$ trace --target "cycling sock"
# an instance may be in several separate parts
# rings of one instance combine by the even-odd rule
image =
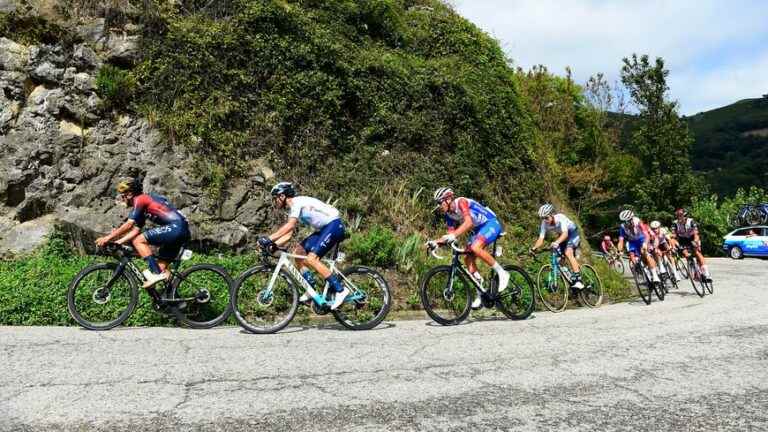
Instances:
[[[492,267],[493,270],[498,274],[500,274],[506,272],[501,265],[497,261]]]
[[[302,273],[303,278],[313,287],[316,285],[316,279],[313,272],[309,269],[305,269]]]
[[[343,291],[343,288],[340,282],[335,274],[331,274],[326,280],[334,290],[335,292],[339,292]]]
[[[146,260],[149,270],[153,273],[158,274],[162,273],[162,270],[161,270],[157,261],[153,255],[152,255],[145,257],[145,262]]]

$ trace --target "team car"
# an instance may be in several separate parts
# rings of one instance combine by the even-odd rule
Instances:
[[[723,249],[732,259],[740,259],[746,256],[768,257],[768,226],[753,226],[740,228],[733,231],[724,237]]]

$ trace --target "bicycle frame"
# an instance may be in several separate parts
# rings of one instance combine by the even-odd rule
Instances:
[[[329,287],[329,283],[325,283],[322,294],[317,292],[302,275],[293,263],[291,259],[306,259],[308,256],[294,254],[287,252],[281,252],[280,256],[273,272],[266,290],[267,293],[271,294],[280,272],[284,268],[286,269],[293,280],[304,288],[304,289],[318,306],[325,306],[330,304],[326,297]],[[364,296],[350,280],[346,278],[342,272],[337,269],[336,265],[339,261],[337,260],[323,259],[329,266],[330,271],[334,274],[340,276],[347,285],[352,288],[353,293],[345,299],[345,302],[350,302],[362,300]]]

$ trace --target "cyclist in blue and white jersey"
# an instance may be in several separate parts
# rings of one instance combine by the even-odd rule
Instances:
[[[340,212],[332,206],[318,199],[306,196],[297,196],[293,184],[288,182],[280,182],[272,188],[271,193],[276,206],[281,209],[289,208],[288,220],[282,227],[268,237],[261,237],[258,241],[262,247],[269,248],[274,244],[281,246],[285,244],[290,240],[297,225],[302,224],[311,227],[316,231],[306,238],[293,250],[296,255],[306,255],[307,259],[296,259],[296,265],[310,284],[314,284],[314,276],[307,267],[315,271],[325,279],[336,294],[330,308],[335,309],[341,305],[350,292],[320,259],[345,238],[345,228],[340,216]],[[300,299],[303,303],[309,301],[309,296],[306,292]]]
[[[534,252],[543,245],[547,234],[553,234],[557,236],[555,240],[549,246],[554,249],[559,249],[561,254],[565,255],[573,274],[573,282],[572,287],[576,289],[583,289],[584,287],[580,274],[580,265],[576,258],[575,253],[580,244],[580,237],[578,227],[564,213],[556,213],[554,206],[550,204],[544,204],[539,208],[538,215],[541,220],[539,236],[535,243],[530,250]]]
[[[435,192],[433,198],[439,205],[439,209],[444,213],[446,223],[448,227],[448,233],[436,241],[428,242],[433,246],[437,244],[447,244],[455,242],[457,238],[465,233],[470,232],[470,237],[468,241],[468,249],[472,252],[465,256],[465,262],[468,270],[478,282],[482,283],[482,278],[477,269],[476,258],[478,257],[495,271],[499,279],[499,294],[507,288],[510,276],[485,248],[496,240],[503,231],[501,225],[493,211],[474,200],[463,197],[456,197],[450,188],[442,187]],[[473,301],[472,308],[476,309],[481,307],[481,299],[478,292]]]
[[[660,284],[660,281],[655,260],[649,252],[651,237],[647,226],[640,218],[636,217],[632,210],[625,210],[620,213],[619,217],[622,222],[620,226],[619,235],[619,251],[622,252],[624,248],[625,240],[627,241],[627,248],[629,255],[630,262],[633,264],[637,263],[638,257],[642,257],[650,269],[652,281]]]

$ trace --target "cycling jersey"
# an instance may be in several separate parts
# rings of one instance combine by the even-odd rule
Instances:
[[[551,225],[546,220],[542,220],[539,237],[543,239],[547,234],[552,233],[558,236],[566,231],[569,233],[569,237],[577,233],[578,230],[576,225],[566,215],[559,213],[554,215],[554,221]]]
[[[340,218],[340,213],[336,208],[315,198],[304,196],[297,196],[292,199],[292,203],[289,212],[289,217],[298,219],[302,224],[307,225],[316,230],[320,230],[331,222]]]
[[[603,240],[601,244],[601,249],[602,249],[604,253],[611,253],[615,247],[611,240],[609,241]]]
[[[648,232],[648,228],[646,224],[642,222],[638,217],[634,217],[629,225],[622,223],[619,230],[619,237],[629,241],[643,241],[649,236]]]
[[[692,239],[698,231],[698,226],[692,218],[686,218],[682,224],[677,220],[673,223],[672,228],[673,231],[679,239]]]
[[[448,210],[445,215],[446,222],[451,229],[458,227],[462,224],[466,215],[470,215],[474,227],[478,227],[483,225],[490,220],[495,220],[497,217],[493,211],[474,200],[462,197],[458,197],[452,201]]]
[[[187,225],[187,221],[183,214],[173,207],[166,198],[155,194],[142,194],[133,198],[133,207],[129,215],[128,219],[133,220],[138,227],[143,227],[147,219],[158,225],[169,225],[174,223]]]

